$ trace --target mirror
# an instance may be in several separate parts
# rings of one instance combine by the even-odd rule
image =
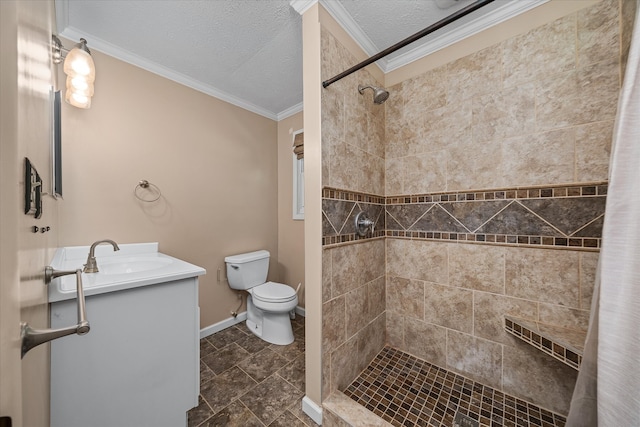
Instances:
[[[54,91],[52,87],[51,94],[51,158],[52,162],[51,169],[51,195],[55,198],[62,198],[62,173],[61,120],[61,90]]]

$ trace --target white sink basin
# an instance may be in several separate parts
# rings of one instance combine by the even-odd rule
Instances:
[[[136,273],[163,268],[173,263],[173,259],[169,258],[163,258],[139,256],[135,256],[133,257],[113,257],[114,259],[103,262],[99,264],[99,272],[106,275],[114,275]]]
[[[84,293],[87,297],[94,295],[168,282],[185,278],[199,276],[206,273],[205,269],[159,252],[157,243],[142,243],[138,244],[119,244],[120,251],[114,251],[110,245],[100,245],[96,247],[95,254],[99,272],[95,273],[82,273],[82,278]],[[57,270],[71,270],[82,269],[89,252],[89,246],[58,248],[51,263],[52,267]],[[49,286],[49,302],[53,302],[76,298],[76,285],[75,274],[54,279]]]

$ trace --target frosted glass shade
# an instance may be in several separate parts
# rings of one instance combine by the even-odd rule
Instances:
[[[86,40],[82,39],[80,43],[70,50],[65,59],[63,68],[66,75],[67,75],[65,101],[75,107],[87,109],[91,107],[91,98],[94,94],[95,66],[92,58],[86,46]]]

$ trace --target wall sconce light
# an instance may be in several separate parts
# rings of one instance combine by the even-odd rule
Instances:
[[[95,71],[95,66],[85,39],[81,38],[79,43],[74,46],[71,50],[65,49],[60,40],[57,36],[52,35],[52,42],[53,62],[57,64],[61,63],[64,57],[63,70],[67,76],[66,85],[65,101],[70,104],[76,107],[86,109],[90,108],[91,104],[91,98],[94,93]],[[66,56],[63,56],[63,51],[67,51]]]

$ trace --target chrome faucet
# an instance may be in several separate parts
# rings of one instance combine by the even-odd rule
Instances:
[[[94,254],[96,246],[102,243],[107,243],[112,245],[115,251],[121,250],[120,249],[115,241],[106,239],[104,240],[96,241],[91,245],[87,260],[87,262],[84,266],[83,273],[95,273],[99,272],[98,265],[97,267],[96,259]]]

